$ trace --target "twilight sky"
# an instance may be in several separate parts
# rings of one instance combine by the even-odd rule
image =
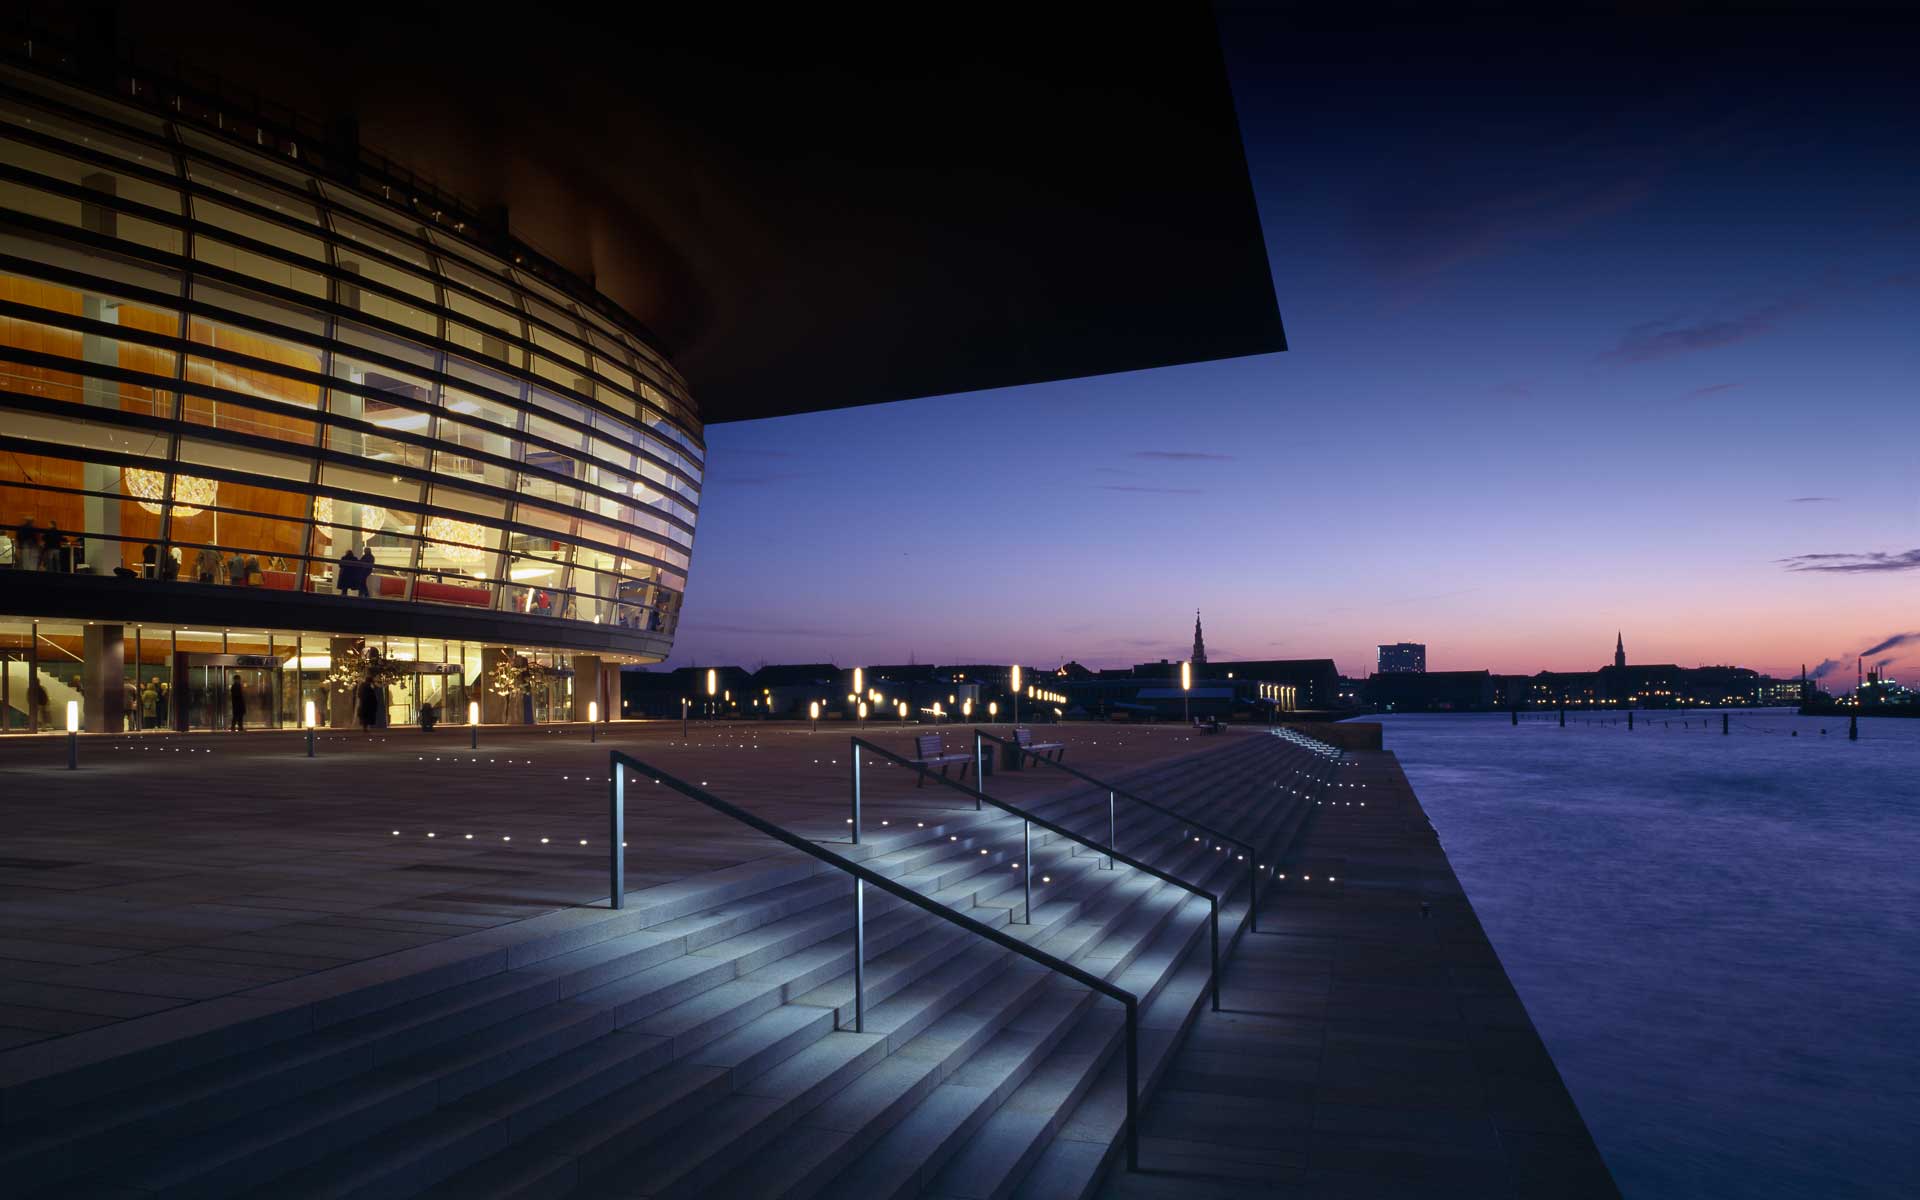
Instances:
[[[1588,669],[1609,661],[1617,628],[1633,662],[1734,663],[1783,674],[1852,656],[1920,625],[1920,101],[1915,30],[1859,11],[1842,24],[1776,7],[1777,17],[1676,22],[1658,9],[1607,24],[1344,31],[1255,11],[1225,10],[1221,27],[1290,351],[1277,355],[709,428],[709,475],[674,666],[696,662],[1079,661],[1099,667],[1184,655],[1200,607],[1213,658],[1332,656],[1344,673],[1365,674],[1379,641],[1426,641],[1431,669]],[[1902,678],[1920,677],[1920,636],[1878,652]]]

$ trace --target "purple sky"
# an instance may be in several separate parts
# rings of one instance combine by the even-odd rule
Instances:
[[[1587,669],[1609,661],[1617,628],[1633,661],[1732,662],[1779,673],[1844,659],[1920,628],[1920,318],[1920,117],[1912,27],[1723,21],[1703,30],[1411,29],[1382,34],[1282,27],[1276,18],[1228,10],[1222,31],[1291,352],[1278,355],[711,428],[709,476],[674,666],[691,662],[1078,661],[1103,667],[1186,653],[1194,608],[1203,608],[1213,657],[1330,656],[1349,674],[1370,670],[1378,641],[1426,641],[1430,668]],[[1875,651],[1905,677],[1920,676],[1920,636]]]

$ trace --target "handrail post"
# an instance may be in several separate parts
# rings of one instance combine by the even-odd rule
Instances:
[[[1248,861],[1249,883],[1249,925],[1252,932],[1258,933],[1258,913],[1257,898],[1258,866],[1257,861],[1258,853],[1249,845]]]
[[[1212,1010],[1216,1012],[1220,1011],[1219,917],[1217,900],[1210,898],[1211,974],[1210,981]]]
[[[985,795],[985,742],[981,731],[975,728],[975,743],[976,761],[975,766],[976,778],[975,782],[976,798],[976,812],[983,811],[983,803],[979,796]]]
[[[1136,1095],[1138,1088],[1138,1019],[1136,1001],[1125,1004],[1126,1043],[1126,1140],[1128,1167],[1129,1171],[1139,1171],[1139,1144],[1137,1102]]]
[[[851,747],[852,753],[851,776],[851,808],[852,844],[860,844],[861,825],[861,748],[856,738]]]
[[[609,855],[610,907],[616,910],[624,907],[624,796],[626,769],[616,758],[610,761],[611,770],[609,784],[610,798]]]
[[[1109,836],[1108,847],[1112,850],[1117,850],[1116,798],[1114,789],[1109,789]],[[1110,853],[1107,857],[1106,869],[1110,870],[1114,869],[1114,861]]]
[[[1030,830],[1030,822],[1023,820],[1023,854],[1022,865],[1024,873],[1024,900],[1025,922],[1030,925],[1032,921],[1032,856]]]
[[[854,1032],[864,1034],[864,893],[865,881],[856,877],[855,881],[854,932],[854,956],[855,1017]]]

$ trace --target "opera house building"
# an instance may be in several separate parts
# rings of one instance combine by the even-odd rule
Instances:
[[[602,156],[552,136],[495,90],[484,133],[504,167],[439,106],[327,93],[321,71],[259,51],[221,56],[209,35],[131,5],[69,47],[25,40],[0,65],[0,723],[5,732],[65,729],[70,703],[85,730],[224,728],[237,682],[251,726],[361,722],[342,672],[375,650],[383,662],[381,723],[412,724],[425,706],[445,721],[539,721],[618,717],[618,667],[666,659],[680,621],[706,472],[705,423],[1283,348],[1230,106],[1218,85],[1192,111],[1121,121],[1095,138],[1087,162],[1108,163],[1113,144],[1190,158],[1177,202],[1151,192],[1107,206],[1129,241],[1091,242],[1101,224],[1040,176],[1053,168],[1090,193],[1108,182],[1034,132],[1007,135],[1008,176],[1035,183],[1002,207],[981,203],[964,155],[950,173],[949,201],[984,224],[953,238],[951,214],[930,211],[926,229],[867,221],[872,241],[829,227],[846,165],[773,155],[702,158],[696,134],[765,119],[753,60],[697,131],[634,101],[660,127]],[[127,65],[130,52],[167,39],[262,80],[285,79],[285,108]],[[1075,300],[1115,294],[1106,259],[1119,256],[1141,289],[1125,312],[1054,324]],[[627,76],[582,60],[579,103],[616,104]],[[700,173],[707,200],[638,186],[651,153],[658,175]],[[1014,91],[970,117],[1017,127],[1035,94]],[[874,128],[821,152],[858,159],[893,136]],[[810,222],[837,262],[782,219],[797,206],[819,210]],[[1169,218],[1159,236],[1125,210],[1133,203]],[[361,146],[360,132],[386,132],[395,160]],[[882,323],[903,305],[926,319],[909,330]],[[1032,266],[1039,243],[1066,257],[1048,271]],[[784,175],[777,209],[755,171]],[[633,78],[670,81],[678,59]],[[871,266],[872,295],[844,282]],[[924,279],[892,265],[917,254]],[[400,163],[435,168],[435,187]]]

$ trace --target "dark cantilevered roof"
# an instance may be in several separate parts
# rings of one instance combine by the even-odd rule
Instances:
[[[78,7],[78,33],[184,78],[208,78],[315,119],[318,127],[377,150],[485,213],[625,307],[677,362],[708,422],[753,418],[1282,350],[1286,347],[1215,25],[1209,7],[961,6],[848,15],[820,6],[652,5],[513,7],[414,0],[264,6],[226,1],[161,6],[106,1]]]

